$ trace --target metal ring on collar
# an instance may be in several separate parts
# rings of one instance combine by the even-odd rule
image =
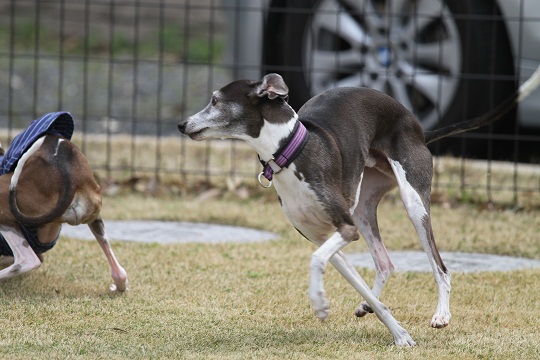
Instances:
[[[260,172],[258,176],[258,181],[260,185],[264,188],[270,188],[272,185],[272,180],[269,180],[267,185],[264,184],[262,179],[264,176],[264,172]]]

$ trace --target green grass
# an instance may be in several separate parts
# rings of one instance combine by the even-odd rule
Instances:
[[[135,39],[132,34],[128,35],[124,32],[115,32],[111,38],[109,32],[97,31],[91,32],[86,40],[83,36],[68,35],[64,38],[60,37],[56,27],[43,25],[38,28],[34,20],[22,20],[17,22],[13,34],[8,23],[0,24],[0,47],[7,50],[11,45],[11,37],[13,36],[13,47],[16,52],[33,52],[38,50],[42,53],[51,53],[56,54],[61,48],[64,56],[81,56],[87,53],[97,57],[110,56],[117,58],[133,57],[135,52],[139,58],[147,60],[158,60],[162,55],[166,60],[173,61],[212,62],[218,60],[223,55],[225,48],[225,34],[219,31],[216,35],[210,36],[205,26],[199,25],[189,29],[188,33],[184,33],[184,25],[180,22],[174,25],[164,25],[160,30],[156,23],[155,31],[147,31],[141,36]]]
[[[3,327],[0,337],[0,357],[4,359],[46,358],[131,359],[171,358],[216,359],[310,359],[317,358],[420,359],[427,358],[450,359],[538,359],[540,346],[539,270],[467,274],[453,273],[451,305],[453,317],[449,327],[441,330],[430,329],[429,322],[436,305],[436,288],[431,273],[394,273],[381,298],[419,345],[411,350],[394,347],[389,332],[374,315],[355,320],[353,312],[360,298],[330,265],[325,275],[325,284],[331,307],[331,316],[323,324],[313,316],[306,292],[310,256],[314,248],[289,225],[280,210],[272,189],[242,201],[230,192],[212,200],[200,201],[194,196],[151,197],[138,195],[104,197],[104,219],[150,219],[204,221],[254,227],[278,232],[280,239],[272,242],[249,244],[187,244],[167,245],[113,242],[114,250],[130,276],[130,289],[126,294],[110,295],[107,290],[110,280],[108,267],[97,243],[64,238],[47,256],[41,268],[23,276],[0,283],[0,323]],[[441,250],[473,251],[540,258],[538,212],[480,211],[464,204],[456,208],[433,207],[433,225]],[[382,235],[389,249],[420,249],[401,204],[390,199],[382,203],[379,211]],[[367,251],[364,242],[350,244],[348,251]],[[374,271],[360,268],[360,273],[371,284]]]

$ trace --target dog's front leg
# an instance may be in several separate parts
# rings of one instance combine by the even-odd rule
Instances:
[[[41,261],[30,246],[19,229],[15,228],[1,227],[0,232],[12,250],[14,259],[13,264],[0,271],[0,279],[4,279],[14,277],[37,268],[41,265]]]
[[[310,266],[310,273],[309,294],[312,304],[313,309],[317,317],[321,320],[325,320],[328,315],[329,308],[324,289],[323,276],[326,266],[331,257],[352,241],[358,238],[355,226],[345,225],[324,242],[320,246],[312,255]]]
[[[88,224],[89,227],[96,238],[106,256],[111,269],[111,273],[114,283],[110,287],[110,291],[115,292],[117,291],[122,292],[127,290],[128,282],[127,274],[123,267],[119,263],[115,256],[107,238],[103,221],[100,216],[99,218]]]

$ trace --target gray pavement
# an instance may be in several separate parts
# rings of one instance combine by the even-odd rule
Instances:
[[[106,229],[110,241],[152,242],[165,244],[178,243],[222,243],[226,242],[239,243],[270,241],[278,238],[277,234],[271,232],[242,227],[202,223],[155,221],[115,221],[107,220]],[[486,254],[455,252],[441,252],[442,257],[451,272],[509,271],[525,268],[540,268],[540,260]],[[395,266],[396,271],[432,272],[425,253],[418,251],[392,251],[388,253]],[[84,240],[95,240],[87,225],[74,226],[64,225],[62,229],[62,235]],[[346,255],[356,267],[374,268],[371,256],[367,253],[350,253]]]
[[[117,241],[150,242],[167,244],[174,243],[214,243],[233,242],[237,243],[266,241],[276,239],[278,235],[270,232],[241,227],[212,224],[201,223],[158,221],[115,221],[107,220],[105,223],[106,231],[110,240]],[[62,228],[62,235],[85,240],[95,240],[87,225],[71,226],[65,224]]]
[[[515,257],[475,253],[451,252],[441,252],[441,257],[450,271],[454,273],[463,272],[463,273],[489,271],[507,271],[528,268],[540,268],[540,261],[531,259]],[[395,271],[410,272],[432,272],[425,253],[421,251],[390,251],[389,255],[395,267]],[[373,261],[370,254],[366,253],[347,254],[350,261],[357,267],[364,267],[374,269]]]

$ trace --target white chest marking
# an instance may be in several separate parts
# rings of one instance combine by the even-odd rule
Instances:
[[[249,136],[239,136],[239,138],[245,141],[253,147],[258,153],[261,159],[265,161],[269,161],[275,152],[279,149],[280,141],[287,138],[293,130],[298,117],[295,113],[288,122],[276,124],[264,120],[264,123],[257,138],[253,138]]]
[[[289,221],[305,236],[314,241],[320,241],[325,240],[328,235],[336,230],[322,204],[319,200],[315,192],[310,188],[309,184],[302,179],[298,179],[294,174],[296,169],[294,163],[287,168],[283,170],[279,175],[274,177],[274,185],[282,203],[282,208]]]

